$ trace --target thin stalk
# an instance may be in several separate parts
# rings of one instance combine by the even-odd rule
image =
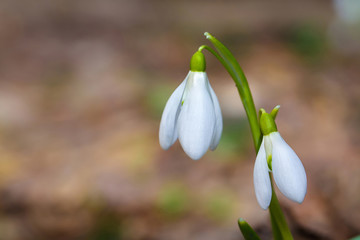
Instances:
[[[211,41],[218,53],[211,48],[205,45],[201,46],[198,50],[206,49],[212,53],[222,64],[229,73],[236,85],[247,115],[251,130],[256,153],[258,153],[262,138],[258,117],[253,99],[247,80],[238,62],[229,50],[219,41],[214,37],[208,33],[205,33],[206,38]],[[292,240],[293,238],[282,211],[273,186],[271,174],[269,174],[272,190],[272,199],[269,208],[273,232],[274,239],[278,240]],[[275,118],[279,107],[277,109],[273,114]]]
[[[272,193],[272,197],[271,202],[269,207],[271,223],[272,225],[274,239],[285,240],[293,240],[293,238],[282,211],[273,186],[273,182],[271,174],[269,172],[270,181],[271,179]]]
[[[253,138],[253,140],[256,152],[257,152],[260,146],[261,142],[261,138],[262,138],[256,110],[248,83],[244,73],[239,64],[229,50],[219,41],[214,37],[208,33],[205,33],[206,38],[211,41],[214,46],[223,60],[224,61],[219,61],[222,63],[233,79],[235,83],[237,88],[245,110],[248,118]]]
[[[226,68],[226,64],[223,58],[214,50],[210,47],[206,45],[203,45],[199,47],[198,50],[198,51],[202,52],[201,51],[204,49],[208,50],[211,53],[220,61],[225,68]]]

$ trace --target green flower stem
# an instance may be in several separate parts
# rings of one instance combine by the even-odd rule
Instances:
[[[206,45],[203,45],[199,47],[198,51],[200,52],[204,49],[208,50],[211,53],[222,63],[225,68],[227,68],[226,62],[224,60],[217,52],[210,47]]]
[[[274,239],[285,240],[293,240],[293,238],[282,211],[278,200],[276,194],[274,190],[272,178],[271,174],[269,172],[269,176],[271,181],[272,193],[272,197],[271,202],[269,207],[271,223],[272,226]]]
[[[207,39],[211,41],[218,53],[211,48],[205,45],[201,46],[198,51],[205,49],[211,52],[223,65],[233,79],[236,85],[247,115],[251,130],[256,153],[257,153],[260,147],[262,136],[255,106],[247,80],[239,64],[232,54],[223,44],[210,34],[206,32],[205,35]],[[269,207],[274,239],[279,239],[292,240],[293,238],[284,217],[271,180],[272,192],[272,199]],[[270,114],[275,118],[279,107],[278,107]]]
[[[246,78],[239,64],[231,53],[223,44],[210,34],[206,32],[205,35],[207,39],[211,41],[214,46],[223,60],[224,61],[219,61],[222,63],[233,79],[236,85],[249,121],[251,130],[253,137],[254,144],[256,152],[257,152],[260,146],[261,142],[261,134],[257,116],[256,108],[255,107],[250,89]]]

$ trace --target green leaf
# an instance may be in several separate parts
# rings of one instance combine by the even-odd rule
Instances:
[[[245,239],[246,240],[261,240],[260,238],[247,222],[243,219],[241,217],[238,221],[238,224],[241,231]]]
[[[357,236],[350,239],[348,240],[360,240],[360,235]]]

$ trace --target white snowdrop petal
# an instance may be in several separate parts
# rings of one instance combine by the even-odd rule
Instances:
[[[184,150],[189,157],[195,160],[199,159],[205,154],[209,147],[213,136],[215,125],[215,113],[213,103],[208,88],[208,81],[205,72],[191,72],[187,81],[187,85],[185,91],[186,96],[183,100],[183,104],[179,115],[177,125],[179,140]]]
[[[270,155],[271,157],[272,153],[272,144],[271,139],[269,135],[265,135],[264,137],[263,135],[264,146],[266,154],[266,159],[268,159]]]
[[[215,113],[215,129],[213,137],[211,143],[210,148],[211,150],[215,150],[218,145],[222,134],[223,126],[223,122],[221,110],[219,102],[217,97],[209,82],[209,86],[211,97],[213,102]]]
[[[274,132],[270,134],[273,148],[272,153],[272,168],[274,179],[279,189],[285,196],[293,201],[300,203],[303,202],[307,189],[307,180],[305,170],[300,160],[296,154],[292,149],[283,139],[278,132]]]
[[[167,102],[161,118],[159,133],[159,139],[161,147],[165,150],[172,146],[177,139],[178,135],[176,125],[181,106],[181,100],[186,84],[188,78],[190,74],[190,71],[185,79],[175,90],[170,97]]]
[[[264,146],[264,140],[263,140],[260,147],[258,154],[256,158],[253,176],[254,181],[254,185],[256,197],[259,204],[263,209],[267,209],[269,206],[271,201],[272,193],[271,183],[270,180],[268,167],[266,159],[266,154]]]

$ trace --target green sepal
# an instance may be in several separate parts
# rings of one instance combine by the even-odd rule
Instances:
[[[270,114],[273,118],[275,121],[278,112],[280,108],[280,105],[278,105],[275,107],[274,108],[271,112]]]
[[[267,113],[266,112],[264,108],[260,108],[259,113],[259,123],[261,118],[261,117],[263,113]]]
[[[264,112],[266,111],[262,109],[261,111],[260,109],[261,114],[260,121],[260,127],[261,131],[264,136],[277,131],[277,127],[273,117],[272,118],[271,114]]]
[[[190,70],[193,72],[205,72],[206,68],[206,62],[204,54],[199,51],[195,52],[190,61]]]
[[[247,222],[242,218],[241,217],[238,221],[238,224],[241,231],[245,240],[261,240],[260,238]]]

